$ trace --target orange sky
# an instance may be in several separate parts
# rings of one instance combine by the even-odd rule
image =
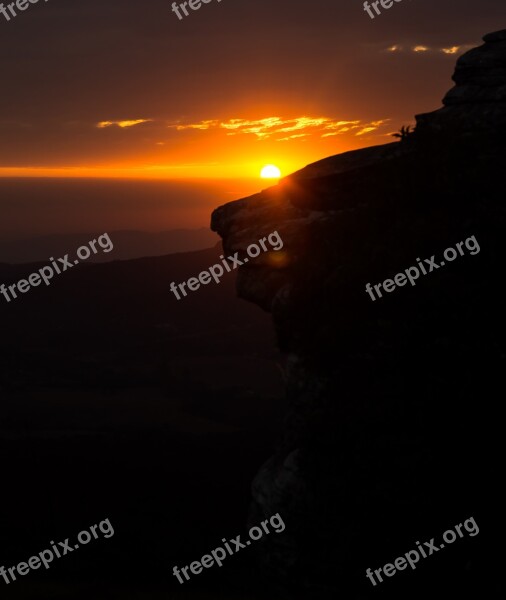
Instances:
[[[308,116],[282,117],[278,116],[255,119],[211,119],[192,122],[183,120],[171,123],[140,119],[127,121],[96,123],[94,133],[97,137],[104,136],[109,141],[115,135],[125,148],[138,140],[139,130],[144,129],[143,142],[144,152],[142,156],[113,161],[109,164],[97,164],[84,166],[46,167],[13,167],[0,169],[0,174],[4,176],[31,176],[70,177],[76,176],[164,178],[178,179],[209,178],[243,178],[257,177],[263,165],[272,164],[278,166],[284,176],[320,158],[362,146],[393,141],[389,136],[388,120],[366,122],[321,116]],[[175,160],[173,145],[177,141],[177,164]],[[136,129],[135,138],[130,134]]]

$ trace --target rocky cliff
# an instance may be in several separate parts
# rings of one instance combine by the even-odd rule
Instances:
[[[289,407],[277,452],[260,470],[253,484],[252,523],[279,511],[288,525],[283,535],[266,537],[261,558],[266,572],[278,589],[276,597],[301,598],[432,597],[453,595],[495,593],[493,539],[486,539],[493,526],[501,426],[495,416],[503,391],[502,373],[506,357],[502,285],[505,245],[506,30],[486,35],[485,44],[459,57],[453,78],[456,86],[445,96],[441,110],[418,116],[416,131],[399,142],[346,153],[314,163],[261,193],[217,208],[212,217],[212,229],[221,235],[226,253],[243,253],[249,244],[277,229],[285,243],[282,251],[267,253],[239,269],[238,295],[271,312],[280,347],[286,356],[286,391]],[[460,541],[414,570],[404,571],[375,588],[366,577],[366,568],[376,569],[415,548],[415,540],[427,541],[471,516],[482,526],[480,536]],[[426,259],[473,236],[479,242],[480,252],[463,256],[410,284],[373,301],[364,288],[392,277]]]

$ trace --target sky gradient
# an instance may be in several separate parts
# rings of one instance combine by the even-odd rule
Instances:
[[[362,0],[232,0],[212,1],[180,22],[172,10],[169,0],[52,0],[37,3],[8,22],[0,15],[1,86],[0,103],[0,176],[124,176],[180,179],[256,177],[263,164],[274,163],[286,174],[313,161],[351,149],[394,141],[390,134],[413,121],[413,114],[435,110],[452,84],[450,79],[458,54],[479,43],[483,34],[506,27],[506,8],[503,0],[403,0],[373,20],[363,11]]]

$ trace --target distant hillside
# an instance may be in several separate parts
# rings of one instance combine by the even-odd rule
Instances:
[[[227,274],[218,285],[213,282],[179,301],[170,291],[170,283],[185,281],[220,261],[221,247],[192,252],[100,264],[84,264],[55,278],[49,287],[39,286],[8,304],[0,295],[0,384],[31,386],[47,385],[88,386],[104,377],[110,385],[124,385],[138,381],[160,384],[158,373],[160,362],[170,364],[172,387],[177,373],[187,387],[199,378],[221,385],[244,380],[270,382],[277,370],[274,365],[276,352],[264,349],[273,345],[269,316],[251,304],[235,299],[235,272]],[[40,268],[40,264],[0,265],[0,283],[12,284]],[[270,363],[260,377],[250,376],[249,371],[260,355]],[[240,356],[246,357],[246,369],[235,364]]]
[[[115,260],[123,260],[153,256],[160,256],[169,254],[199,250],[213,247],[219,240],[218,236],[206,228],[192,230],[188,229],[179,229],[154,233],[138,231],[107,231],[114,244],[114,251],[109,253],[100,252],[90,258],[87,262],[107,262]],[[0,263],[18,264],[39,261],[46,262],[50,256],[60,257],[68,253],[74,253],[79,246],[87,244],[90,240],[97,239],[104,231],[80,234],[56,234],[5,242],[0,242]]]

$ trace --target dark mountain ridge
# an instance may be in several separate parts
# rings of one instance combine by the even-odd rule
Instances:
[[[187,252],[214,247],[217,242],[217,237],[208,228],[194,229],[178,229],[161,232],[125,231],[115,231],[107,232],[114,245],[114,251],[104,253],[100,248],[98,253],[90,256],[87,262],[105,262],[153,256],[159,256],[179,252]],[[4,242],[0,242],[0,262],[9,264],[48,261],[49,257],[61,257],[68,253],[74,254],[80,246],[87,245],[89,241],[100,238],[103,232],[76,234],[56,234]]]

